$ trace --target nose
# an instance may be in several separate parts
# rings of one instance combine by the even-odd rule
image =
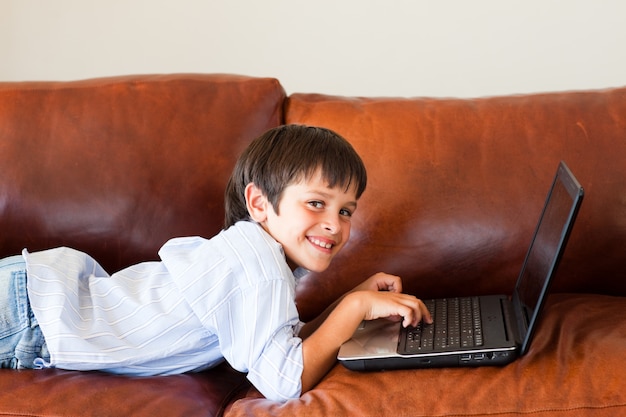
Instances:
[[[327,216],[326,216],[323,222],[323,228],[333,234],[335,234],[339,233],[341,229],[341,225],[340,220],[338,215],[329,215]]]

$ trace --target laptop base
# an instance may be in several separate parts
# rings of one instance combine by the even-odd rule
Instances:
[[[515,350],[510,351],[501,351],[482,353],[464,353],[456,355],[446,355],[435,358],[417,358],[399,356],[374,359],[349,360],[341,361],[343,366],[353,371],[379,371],[403,369],[437,368],[450,367],[504,366],[514,361],[518,356]]]

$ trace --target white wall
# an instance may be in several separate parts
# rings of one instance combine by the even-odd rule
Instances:
[[[135,73],[220,72],[277,77],[288,92],[317,92],[342,95],[423,96],[453,96],[466,97],[547,91],[612,87],[626,85],[626,1],[615,0],[284,0],[0,0],[0,81],[39,80],[66,80]]]

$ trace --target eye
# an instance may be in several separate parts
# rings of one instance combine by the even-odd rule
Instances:
[[[352,211],[347,209],[341,209],[340,211],[340,215],[343,216],[348,217],[352,217]]]
[[[321,201],[317,201],[313,200],[315,201],[309,201],[308,204],[309,205],[314,208],[320,209],[324,208],[324,203]]]

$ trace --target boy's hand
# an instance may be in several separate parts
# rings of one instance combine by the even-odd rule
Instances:
[[[366,280],[354,288],[351,292],[358,291],[386,291],[398,293],[402,293],[402,285],[401,278],[397,276],[384,273],[377,273]]]
[[[384,273],[377,273],[366,280],[351,291],[351,293],[363,291],[377,292],[382,291],[379,297],[371,294],[362,294],[358,297],[368,304],[367,311],[363,320],[372,320],[378,318],[388,318],[392,320],[403,320],[403,327],[410,325],[416,326],[422,319],[427,323],[431,323],[432,319],[428,310],[422,301],[413,296],[402,293],[402,282],[400,277]],[[396,295],[385,295],[384,291]],[[405,313],[399,313],[395,311],[402,311]]]
[[[422,320],[427,323],[432,323],[432,318],[426,306],[422,301],[411,295],[393,292],[362,291],[358,291],[348,295],[353,298],[356,298],[361,306],[363,314],[362,320],[372,320],[380,318],[388,318],[398,320],[402,319],[402,327],[415,326]]]

